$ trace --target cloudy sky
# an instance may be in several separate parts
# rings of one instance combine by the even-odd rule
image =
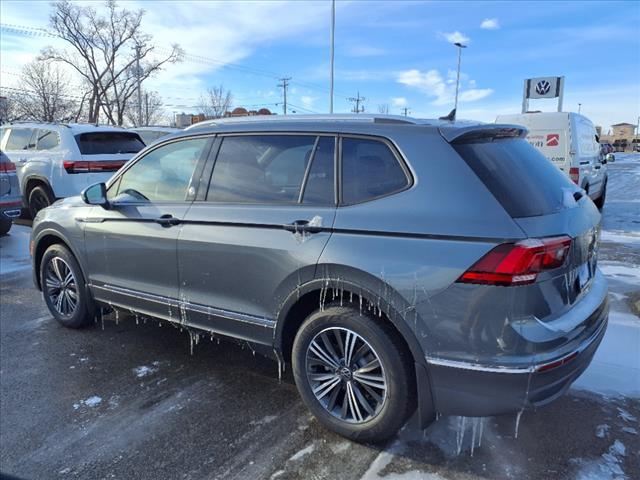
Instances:
[[[580,102],[584,113],[606,129],[613,123],[625,121],[635,123],[640,113],[640,2],[465,2],[337,1],[336,14],[335,111],[346,112],[353,106],[347,99],[361,93],[366,111],[377,112],[379,104],[388,104],[392,114],[407,106],[413,116],[428,117],[444,115],[452,108],[457,51],[451,42],[462,41],[469,46],[463,51],[459,118],[493,121],[497,114],[520,111],[523,79],[534,76],[565,75],[565,110],[577,111]],[[145,86],[160,93],[169,112],[196,112],[200,93],[209,86],[221,84],[233,91],[234,104],[281,111],[281,90],[277,86],[279,77],[292,77],[288,98],[292,109],[300,113],[328,111],[328,80],[330,0],[316,1],[267,2],[149,1],[120,1],[120,5],[130,9],[143,8],[146,12],[143,25],[160,50],[176,42],[187,52],[184,63],[167,68]],[[0,86],[16,87],[21,67],[36,56],[41,48],[58,42],[47,35],[26,35],[25,30],[47,29],[50,4],[44,0],[35,2],[3,0],[0,4],[1,23]],[[554,109],[553,101],[533,101],[531,109]],[[82,2],[101,9],[100,2]]]

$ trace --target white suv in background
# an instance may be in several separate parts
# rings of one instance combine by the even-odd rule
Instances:
[[[3,125],[0,134],[0,148],[15,165],[23,197],[23,203],[33,218],[40,209],[47,207],[57,199],[76,195],[89,185],[100,182],[105,182],[128,160],[146,146],[138,134],[118,127],[98,126],[86,124],[36,123],[14,123]]]

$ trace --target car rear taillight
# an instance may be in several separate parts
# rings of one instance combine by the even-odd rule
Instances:
[[[87,173],[114,172],[121,168],[126,162],[118,160],[119,161],[64,161],[63,164],[65,170],[70,174]]]
[[[579,168],[577,167],[571,167],[569,171],[569,175],[571,180],[576,184],[579,184]]]
[[[1,162],[0,165],[0,173],[6,173],[15,172],[16,170],[16,165],[12,162],[8,161],[6,162]]]
[[[539,239],[529,239],[515,243],[507,243],[499,245],[494,248],[478,261],[458,279],[458,282],[465,283],[509,286],[530,284],[534,282],[541,271],[548,270],[560,267],[564,264],[571,245],[571,238],[567,236]]]

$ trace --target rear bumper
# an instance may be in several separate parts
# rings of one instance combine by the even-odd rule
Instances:
[[[592,326],[570,351],[564,351],[553,359],[545,355],[546,360],[540,363],[532,362],[527,366],[516,367],[495,365],[489,367],[471,363],[427,358],[433,398],[436,411],[444,415],[487,416],[516,412],[526,408],[531,408],[544,405],[556,399],[566,392],[570,386],[588,367],[606,331],[609,309],[607,297],[585,321]]]

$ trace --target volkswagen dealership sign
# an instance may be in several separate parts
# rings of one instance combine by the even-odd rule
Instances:
[[[523,105],[523,114],[528,110],[529,99],[558,98],[558,111],[562,111],[562,101],[564,85],[564,77],[540,77],[534,78],[526,79],[524,84]]]

